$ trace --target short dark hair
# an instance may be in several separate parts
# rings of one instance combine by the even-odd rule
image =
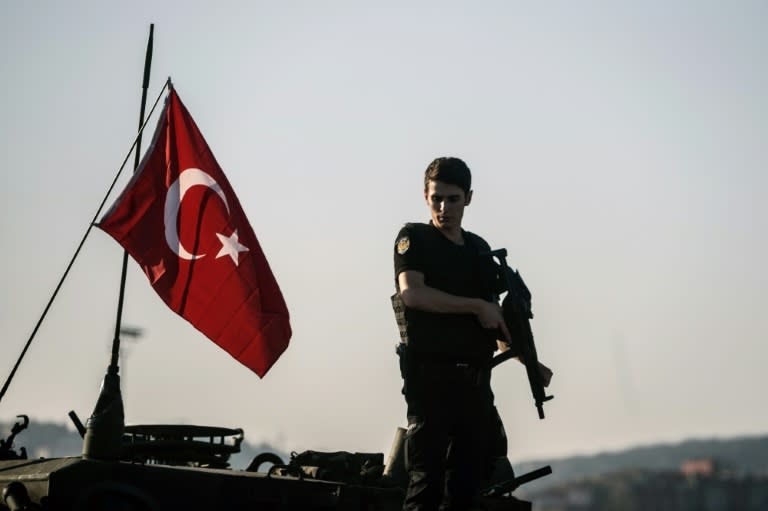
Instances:
[[[455,157],[439,157],[432,161],[426,169],[424,177],[424,182],[425,190],[427,189],[430,181],[437,181],[458,186],[468,195],[471,188],[471,174],[470,170],[464,161]]]

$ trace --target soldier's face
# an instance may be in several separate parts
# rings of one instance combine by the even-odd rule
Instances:
[[[469,205],[472,195],[472,190],[467,194],[457,185],[449,184],[438,181],[429,181],[427,188],[424,192],[426,202],[430,209],[433,224],[439,229],[452,231],[460,229],[465,206]]]

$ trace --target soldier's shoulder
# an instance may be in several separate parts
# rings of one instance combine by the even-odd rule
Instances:
[[[414,222],[409,222],[404,224],[403,228],[411,230],[417,232],[423,232],[427,231],[430,227],[430,225],[426,223]]]
[[[430,227],[429,224],[419,223],[405,223],[398,233],[396,240],[396,247],[398,255],[404,255],[413,245],[422,246],[426,244],[429,244],[428,239]]]
[[[486,242],[484,238],[472,232],[468,231],[464,231],[465,236],[470,239],[472,244],[473,244],[483,251],[490,251],[490,245]]]
[[[408,222],[403,225],[398,233],[398,237],[405,235],[415,237],[422,236],[430,231],[430,224],[412,222]]]

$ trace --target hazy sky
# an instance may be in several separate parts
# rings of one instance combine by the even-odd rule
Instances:
[[[520,269],[534,296],[534,330],[541,359],[555,370],[545,421],[538,421],[521,364],[504,363],[494,374],[494,391],[509,434],[511,460],[597,451],[659,441],[768,432],[768,408],[764,405],[768,356],[767,242],[768,38],[768,4],[760,1],[716,2],[694,0],[631,2],[352,2],[28,2],[0,2],[0,167],[4,179],[0,190],[0,320],[3,351],[0,378],[5,379],[134,138],[148,25],[155,22],[155,48],[149,96],[152,102],[170,75],[239,197],[286,298],[295,334],[287,351],[262,381],[164,306],[134,261],[130,263],[124,319],[147,330],[139,341],[125,340],[121,368],[128,423],[183,422],[244,428],[248,441],[271,441],[286,450],[388,451],[396,427],[406,423],[394,348],[398,333],[388,299],[393,291],[392,245],[402,223],[429,219],[422,197],[422,171],[436,155],[459,155],[473,168],[475,193],[464,226],[510,252],[509,263]],[[102,231],[94,230],[0,407],[1,419],[20,414],[64,422],[72,408],[84,419],[90,416],[107,363],[114,323],[122,249]]]

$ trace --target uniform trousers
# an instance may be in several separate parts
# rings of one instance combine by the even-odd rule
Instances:
[[[482,482],[487,477],[490,425],[493,418],[493,396],[490,386],[490,370],[487,364],[460,363],[449,361],[432,362],[428,359],[412,362],[407,373],[404,391],[408,408],[408,429],[405,440],[405,456],[409,477],[409,483],[403,507],[403,511],[469,510]]]

